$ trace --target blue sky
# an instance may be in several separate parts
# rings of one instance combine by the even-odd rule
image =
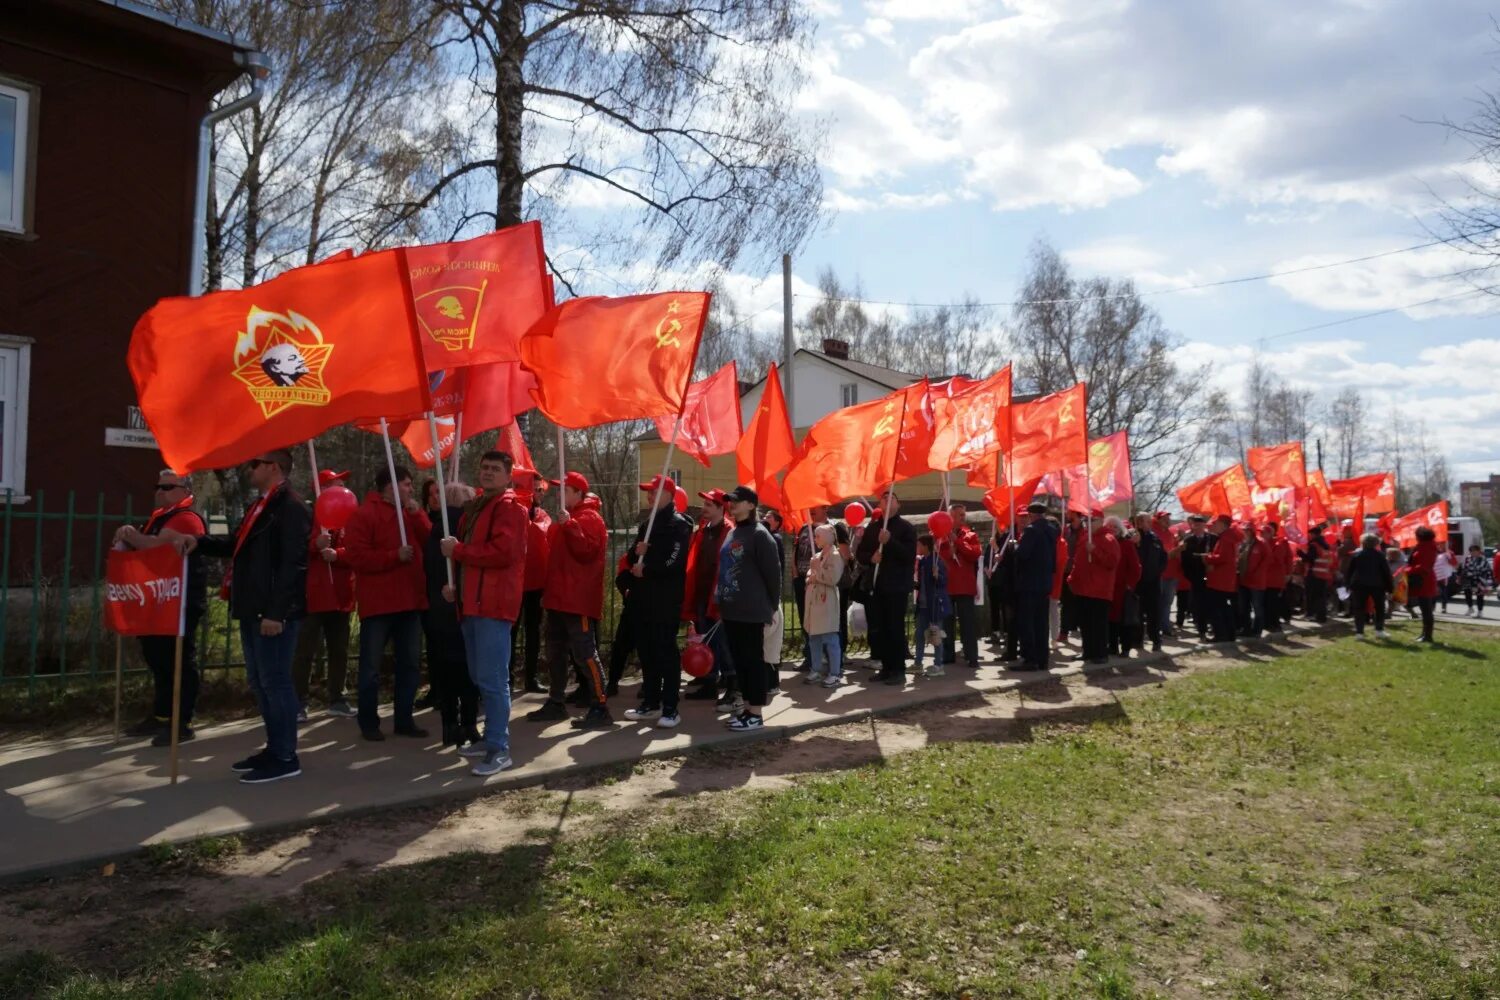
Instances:
[[[869,299],[943,303],[970,292],[985,302],[1014,300],[1031,241],[1044,235],[1082,272],[1134,277],[1145,292],[1356,257],[1428,242],[1438,194],[1461,198],[1465,179],[1489,179],[1468,162],[1469,148],[1423,120],[1466,117],[1481,87],[1500,85],[1490,5],[1466,0],[1423,2],[1272,0],[814,0],[821,24],[802,107],[832,122],[824,177],[831,220],[794,264],[801,292],[826,264],[861,283]],[[1500,470],[1500,347],[1494,315],[1500,302],[1482,293],[1257,345],[1262,337],[1465,291],[1472,281],[1500,283],[1500,271],[1443,277],[1481,263],[1452,248],[1440,247],[1248,285],[1150,296],[1170,329],[1186,340],[1183,359],[1215,361],[1214,378],[1233,386],[1257,349],[1283,376],[1331,395],[1344,385],[1360,386],[1377,414],[1419,414],[1464,477]],[[740,289],[752,308],[775,304],[779,290],[746,274]]]

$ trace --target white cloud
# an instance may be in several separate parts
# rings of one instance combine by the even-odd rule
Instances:
[[[1082,271],[1109,277],[1129,277],[1143,290],[1150,291],[1187,288],[1222,279],[1225,275],[1221,267],[1203,270],[1191,267],[1175,273],[1166,270],[1167,258],[1161,253],[1144,246],[1130,238],[1119,237],[1100,240],[1061,252],[1064,258]],[[1207,294],[1206,289],[1188,294]]]
[[[943,206],[952,203],[956,198],[961,200],[966,197],[964,192],[955,193],[946,191],[910,194],[885,191],[874,197],[855,196],[838,189],[829,189],[825,194],[824,205],[828,210],[838,213],[859,213],[884,209],[917,210]]]
[[[1485,315],[1497,310],[1495,295],[1471,290],[1500,285],[1500,272],[1495,265],[1451,246],[1442,246],[1270,279],[1270,284],[1283,290],[1296,301],[1327,310],[1366,312],[1398,308],[1414,319],[1460,315]],[[1271,269],[1278,272],[1330,263],[1356,255],[1346,253],[1338,255],[1311,255],[1278,262]],[[1436,299],[1444,300],[1422,305],[1413,305]]]
[[[865,21],[863,28],[867,35],[888,44],[893,41],[893,33],[894,27],[891,21],[883,18],[872,18]]]
[[[865,5],[871,15],[891,21],[947,21],[968,22],[978,18],[984,6],[982,0],[873,0]]]

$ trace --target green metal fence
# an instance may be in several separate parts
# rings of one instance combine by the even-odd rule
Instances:
[[[7,501],[0,512],[0,686],[26,685],[33,692],[38,685],[113,680],[116,637],[104,626],[103,595],[106,555],[118,526],[142,522],[129,497],[111,507],[103,493],[83,502],[71,490],[63,503],[49,502],[44,490],[37,490],[31,502],[22,508]],[[229,618],[227,603],[211,597],[197,631],[199,666],[206,671],[224,671],[244,666],[237,628]],[[620,614],[620,597],[612,581],[619,557],[634,541],[634,528],[610,532],[600,639],[606,654]],[[800,655],[801,641],[790,583],[785,586],[786,658]],[[145,672],[136,641],[123,643],[124,669],[127,674]],[[203,512],[213,532],[228,530],[224,511],[210,507]],[[227,563],[209,560],[209,594],[214,594]],[[357,619],[350,645],[352,657],[357,655]]]

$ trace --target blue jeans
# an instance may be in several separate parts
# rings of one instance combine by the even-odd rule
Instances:
[[[927,647],[926,632],[929,626],[942,624],[942,619],[929,615],[928,609],[920,606],[916,612],[915,643],[916,652],[914,659],[916,666],[921,667],[923,663]],[[943,654],[942,643],[932,645],[934,665],[943,666]],[[901,627],[898,623],[897,628]]]
[[[394,723],[397,730],[414,727],[413,708],[419,678],[422,632],[420,611],[408,611],[363,617],[360,622],[358,688],[358,720],[361,731],[368,732],[378,730],[380,720],[378,712],[380,669],[387,642],[393,644],[395,656],[395,684]]]
[[[1175,605],[1177,592],[1177,580],[1163,578],[1160,582],[1160,602],[1158,607],[1160,623],[1159,627],[1161,635],[1172,631],[1172,613]]]
[[[469,675],[479,690],[485,713],[484,741],[494,752],[509,753],[508,727],[510,712],[509,668],[513,622],[481,617],[466,617],[460,622],[465,646]]]
[[[298,701],[293,680],[292,663],[301,621],[285,621],[281,635],[271,637],[261,636],[259,622],[242,620],[240,624],[240,634],[246,662],[247,681],[259,707],[265,728],[267,751],[279,760],[288,761],[296,756]]]
[[[831,678],[841,677],[842,673],[840,644],[838,632],[808,636],[808,660],[810,674],[824,674]]]

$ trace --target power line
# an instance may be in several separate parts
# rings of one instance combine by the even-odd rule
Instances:
[[[1046,299],[981,302],[973,305],[988,308],[1081,303],[1095,301],[1167,295],[1264,280],[1361,263],[1447,244],[1467,238],[1466,234],[1338,261],[1258,274],[1151,291]],[[818,301],[920,308],[940,308],[951,307],[959,303],[937,303],[905,302],[848,297],[820,296]],[[800,294],[795,297],[806,299],[814,296]]]
[[[1465,291],[1354,316],[1258,338],[1260,343],[1293,335],[1310,332],[1412,309],[1440,302],[1485,292],[1500,290],[1500,284],[1477,288],[1471,288]]]

